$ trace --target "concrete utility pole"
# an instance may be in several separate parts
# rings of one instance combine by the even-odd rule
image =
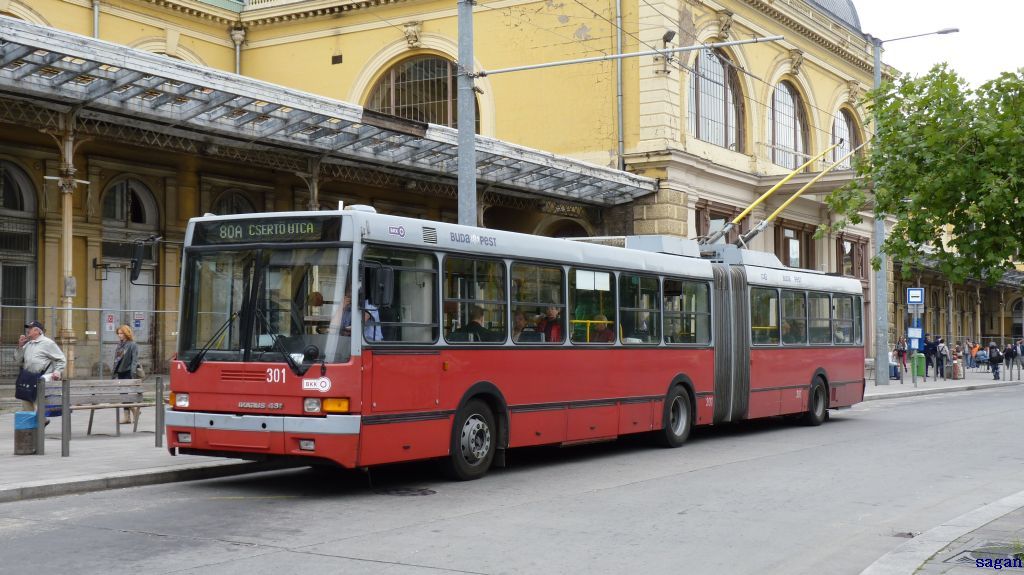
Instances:
[[[474,80],[473,15],[473,0],[458,0],[458,52],[459,60],[457,74],[458,184],[458,221],[459,225],[477,226],[477,191],[476,187],[475,130],[476,121]]]

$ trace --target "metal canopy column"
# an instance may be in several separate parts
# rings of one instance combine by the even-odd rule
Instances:
[[[77,109],[73,110],[59,117],[59,130],[47,132],[56,142],[60,151],[61,161],[58,184],[61,195],[62,224],[61,253],[63,282],[61,304],[63,308],[60,312],[60,328],[57,335],[67,359],[66,373],[71,377],[74,373],[74,347],[76,340],[72,313],[73,299],[77,294],[76,279],[73,274],[73,195],[78,183],[89,183],[75,178],[74,155],[77,148],[86,139],[76,138],[75,126],[77,121]]]

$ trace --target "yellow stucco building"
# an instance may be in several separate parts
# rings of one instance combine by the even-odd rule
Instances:
[[[498,175],[478,186],[480,225],[554,236],[641,234],[709,235],[793,169],[842,140],[746,219],[740,230],[760,221],[824,167],[870,138],[868,118],[860,100],[872,81],[871,43],[850,0],[626,0],[549,2],[504,0],[474,4],[477,134],[492,139],[642,176],[651,188],[628,202],[595,202],[592,197],[561,191],[567,182],[547,176],[515,191],[501,186],[502,156],[477,170]],[[381,212],[451,221],[456,219],[455,179],[390,164],[388,158],[320,163],[327,153],[267,147],[258,126],[284,108],[255,96],[227,116],[247,124],[230,137],[193,130],[181,114],[164,123],[126,113],[120,122],[54,112],[60,102],[0,94],[0,306],[0,348],[15,339],[32,307],[72,306],[83,310],[68,318],[83,353],[77,369],[98,369],[111,322],[141,325],[146,353],[158,369],[173,350],[173,321],[149,310],[175,310],[178,291],[172,287],[130,285],[126,272],[133,242],[160,236],[147,253],[142,282],[171,285],[177,281],[181,238],[187,218],[207,212],[233,213],[332,207],[339,202],[372,204]],[[457,3],[425,0],[0,0],[0,15],[102,41],[59,39],[107,54],[104,42],[175,59],[163,61],[200,79],[205,69],[237,74],[245,89],[273,93],[277,86],[347,103],[425,124],[456,126]],[[853,177],[846,163],[814,185],[750,246],[775,253],[788,265],[861,278],[868,306],[874,301],[869,269],[870,227],[864,226],[814,239],[815,226],[832,218],[822,196]],[[974,286],[951,286],[924,269],[914,281],[936,290],[925,319],[928,330],[958,338],[1020,333],[1019,296]],[[107,95],[169,110],[203,94],[200,82],[146,84],[151,75],[139,74],[109,88]],[[776,36],[785,39],[684,52],[490,75],[481,72],[546,62]],[[0,52],[0,78],[14,86],[24,63],[38,64],[31,77],[47,80],[46,56],[12,49]],[[894,329],[903,330],[902,281],[888,285]],[[68,81],[88,84],[119,66],[107,62]],[[52,62],[53,83],[62,78],[61,60]],[[62,164],[61,144],[74,169]],[[64,276],[75,278],[70,292]]]

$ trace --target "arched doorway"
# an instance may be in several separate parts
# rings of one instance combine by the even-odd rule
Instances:
[[[573,220],[563,219],[549,225],[542,235],[544,235],[555,238],[570,238],[589,237],[591,234],[579,223]]]
[[[154,195],[148,186],[139,179],[132,177],[124,177],[116,180],[105,190],[102,198],[103,234],[102,254],[107,271],[102,288],[102,354],[99,361],[108,367],[118,340],[116,333],[118,325],[128,325],[133,329],[135,341],[139,344],[140,357],[148,371],[152,371],[150,362],[153,357],[155,324],[159,319],[156,314],[155,287],[147,284],[155,284],[155,263],[153,243],[146,243],[141,272],[136,284],[130,282],[130,265],[133,247],[136,242],[156,235],[159,228],[159,211]]]

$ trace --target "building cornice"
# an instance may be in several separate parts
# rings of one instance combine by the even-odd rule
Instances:
[[[145,2],[180,13],[184,15],[223,24],[229,24],[237,22],[239,18],[241,7],[239,7],[239,11],[215,6],[209,3],[195,0],[142,0]]]
[[[225,24],[241,23],[250,26],[257,26],[340,14],[357,10],[398,3],[405,0],[323,0],[307,1],[285,0],[266,0],[250,1],[243,4],[234,0],[142,0],[142,1],[189,16]],[[237,8],[232,7],[237,3]]]
[[[260,2],[250,2],[256,7],[248,7],[241,14],[240,21],[247,26],[257,26],[289,21],[335,15],[358,10],[400,3],[406,0],[325,0],[305,1],[298,3],[286,0],[265,0]]]
[[[831,39],[822,33],[783,9],[780,2],[773,0],[741,0],[747,5],[785,26],[789,27],[809,40],[869,74],[873,72],[873,62],[869,57],[869,43],[866,37],[857,37],[855,33],[838,23],[833,24],[842,30],[844,34],[855,37],[857,43],[863,42],[863,46],[852,45],[847,39]],[[808,13],[815,12],[821,13],[823,18],[827,18],[832,21],[831,17],[807,5]]]

